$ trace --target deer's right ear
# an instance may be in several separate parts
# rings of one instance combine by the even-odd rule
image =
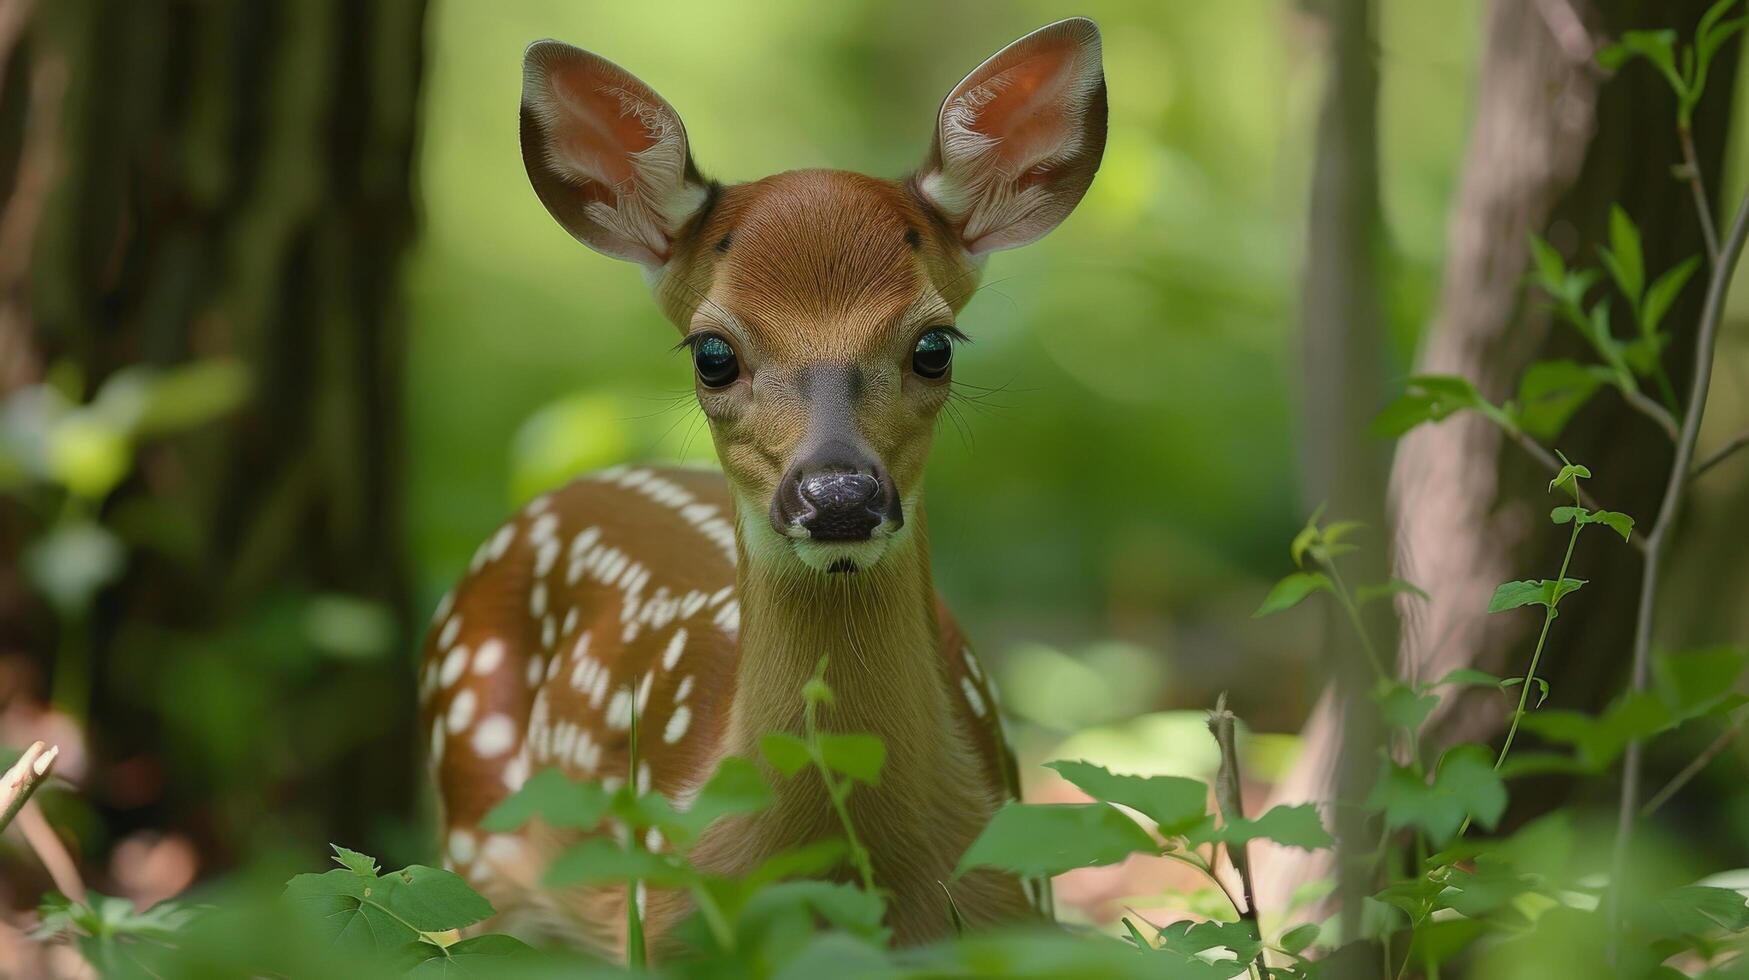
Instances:
[[[615,64],[592,53],[551,39],[532,43],[525,52],[520,124],[522,156],[533,188],[550,213],[578,240],[604,254],[637,262],[654,272],[663,268],[672,255],[679,235],[710,195],[691,160],[684,128],[673,108],[645,84]]]
[[[1051,230],[1071,212],[1089,187],[1101,161],[1106,138],[1107,110],[1099,31],[1090,19],[1072,18],[1046,26],[1010,44],[973,71],[950,93],[940,108],[932,156],[915,178],[919,190],[949,221],[972,256],[1027,244]]]

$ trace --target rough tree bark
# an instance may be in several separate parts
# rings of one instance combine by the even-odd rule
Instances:
[[[1707,0],[1496,0],[1488,10],[1478,96],[1464,176],[1453,210],[1441,297],[1414,371],[1466,376],[1496,403],[1511,397],[1526,366],[1546,358],[1593,359],[1570,329],[1552,322],[1541,299],[1525,287],[1531,233],[1541,234],[1574,262],[1595,264],[1595,244],[1605,241],[1609,205],[1618,201],[1641,226],[1648,269],[1661,270],[1705,250],[1688,189],[1671,175],[1680,160],[1673,95],[1656,73],[1638,64],[1607,80],[1593,61],[1600,43],[1628,28],[1670,27],[1689,37]],[[1462,415],[1415,431],[1400,442],[1389,482],[1399,574],[1430,592],[1431,602],[1403,601],[1399,663],[1407,677],[1431,680],[1460,665],[1506,673],[1524,669],[1532,617],[1486,616],[1493,586],[1507,579],[1552,576],[1566,541],[1547,524],[1549,474],[1484,419]],[[1588,535],[1580,544],[1573,565],[1591,584],[1564,602],[1540,669],[1563,706],[1596,709],[1621,690],[1629,660],[1639,556],[1605,535]],[[1604,391],[1570,423],[1557,445],[1596,473],[1590,489],[1605,506],[1650,520],[1672,452],[1664,432],[1613,394]],[[1693,123],[1703,173],[1716,203],[1737,65],[1734,45],[1726,48]],[[1307,724],[1304,761],[1278,795],[1282,799],[1329,799],[1343,726],[1326,699]],[[1429,745],[1499,736],[1508,708],[1497,695],[1475,692],[1447,700],[1426,731]],[[1275,861],[1259,888],[1278,899],[1314,869],[1301,862]],[[1679,390],[1687,390],[1693,331],[1678,327],[1665,364]],[[1691,284],[1665,322],[1693,325],[1704,286]]]
[[[0,1],[0,397],[61,361],[77,362],[91,386],[128,363],[172,365],[203,357],[234,356],[250,367],[254,396],[225,424],[151,448],[105,513],[118,521],[130,505],[150,500],[153,528],[177,530],[187,546],[178,561],[141,549],[99,606],[95,623],[94,751],[113,762],[159,751],[168,723],[126,688],[140,681],[141,663],[117,664],[122,646],[138,652],[141,631],[189,637],[233,629],[276,594],[334,592],[376,600],[395,612],[403,637],[410,634],[400,516],[403,317],[398,271],[415,227],[412,170],[417,92],[422,68],[424,0],[284,0],[260,3],[68,0]],[[291,767],[295,783],[275,789],[321,822],[315,834],[361,837],[369,821],[410,810],[416,773],[411,716],[407,663],[398,655],[371,662],[335,663],[321,682],[351,692],[346,702],[382,715],[381,736],[353,751]],[[172,772],[157,803],[111,821],[210,828],[195,774]],[[52,624],[10,577],[0,584],[0,616],[11,641],[35,652],[53,650]],[[0,511],[0,552],[17,549],[25,517]],[[233,659],[264,656],[239,636]],[[343,720],[312,716],[311,730]],[[16,552],[0,554],[0,563],[16,569]]]

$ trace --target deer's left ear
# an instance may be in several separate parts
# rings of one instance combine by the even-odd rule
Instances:
[[[576,239],[605,254],[634,261],[656,273],[666,265],[684,228],[710,196],[708,187],[691,161],[684,125],[672,107],[639,79],[598,55],[550,39],[532,43],[525,53],[521,116],[521,142],[526,171],[539,197],[551,213]]]
[[[1087,18],[1071,18],[1046,26],[1010,44],[973,71],[948,96],[941,107],[931,157],[917,176],[917,188],[951,223],[972,255],[1020,246],[1042,237],[1070,213],[1089,187],[1103,155],[1107,126],[1107,106],[1098,27]]]

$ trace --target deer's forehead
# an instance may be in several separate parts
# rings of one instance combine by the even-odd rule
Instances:
[[[929,264],[935,248],[928,219],[900,185],[853,174],[828,171],[798,171],[726,189],[699,244],[714,257],[710,297],[733,311],[744,327],[775,355],[816,353],[824,349],[851,352],[881,341],[887,331],[904,327],[907,313],[936,297]]]

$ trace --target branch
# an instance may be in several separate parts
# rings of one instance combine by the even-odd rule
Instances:
[[[1719,245],[1710,202],[1703,180],[1690,128],[1679,124],[1678,133],[1684,161],[1683,168],[1692,193],[1709,261],[1716,271],[1719,264]]]
[[[1689,476],[1690,481],[1697,479],[1704,473],[1725,460],[1738,450],[1749,445],[1749,429],[1728,441],[1720,448],[1695,465]]]
[[[1693,463],[1693,456],[1707,400],[1716,345],[1732,277],[1749,235],[1749,194],[1745,196],[1738,209],[1711,278],[1699,325],[1691,392],[1658,516],[1646,540],[1646,557],[1639,596],[1632,662],[1631,692],[1644,692],[1649,680],[1654,607],[1665,546],[1677,520]],[[1609,922],[1619,922],[1629,843],[1634,829],[1643,760],[1643,742],[1636,740],[1628,744],[1618,809],[1618,822],[1610,881]]]
[[[6,828],[40,785],[47,779],[58,754],[58,747],[46,746],[44,742],[37,741],[27,748],[15,763],[0,780],[0,832]]]
[[[1235,716],[1226,706],[1226,693],[1222,692],[1218,697],[1216,706],[1207,719],[1207,725],[1218,746],[1221,760],[1214,787],[1217,804],[1227,825],[1244,818],[1241,781],[1235,736]],[[1245,902],[1240,918],[1258,928],[1258,913],[1253,882],[1248,857],[1248,844],[1242,843],[1236,848],[1231,844],[1226,845],[1228,857],[1240,879]]]
[[[1679,438],[1680,432],[1676,419],[1667,408],[1638,390],[1627,388],[1620,388],[1623,398],[1634,408],[1655,422],[1673,441]]]
[[[1701,772],[1740,734],[1744,719],[1739,715],[1728,728],[1724,731],[1661,789],[1649,799],[1641,809],[1639,815],[1641,819],[1649,818],[1683,787]]]
[[[1503,428],[1508,436],[1526,452],[1536,459],[1552,474],[1559,474],[1563,466],[1548,449],[1520,430]],[[1574,481],[1580,505],[1593,511],[1606,509],[1585,489],[1579,485],[1579,481]],[[1629,537],[1629,544],[1644,553],[1647,547],[1643,539],[1643,535]]]
[[[18,815],[17,826],[29,845],[49,874],[57,889],[76,902],[87,902],[87,894],[75,862],[67,848],[47,820],[37,802],[33,800],[24,805]]]

